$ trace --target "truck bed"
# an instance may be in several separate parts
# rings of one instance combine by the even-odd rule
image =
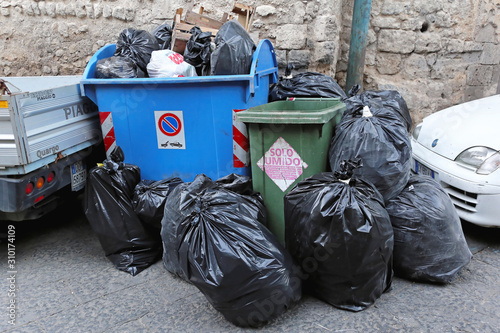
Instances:
[[[0,95],[0,174],[22,174],[33,171],[58,159],[90,146],[100,141],[101,133],[97,108],[88,98],[81,96],[79,83],[82,76],[42,76],[38,77],[2,77],[9,91]]]

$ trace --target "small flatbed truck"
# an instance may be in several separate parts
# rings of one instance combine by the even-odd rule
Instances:
[[[20,221],[36,219],[57,208],[64,200],[72,197],[85,187],[87,168],[100,159],[102,140],[102,132],[100,126],[98,110],[95,104],[80,93],[80,76],[39,76],[37,77],[0,77],[0,220]]]

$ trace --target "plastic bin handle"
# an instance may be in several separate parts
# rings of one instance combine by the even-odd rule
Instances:
[[[259,89],[260,83],[260,75],[271,75],[270,83],[276,83],[278,80],[278,66],[275,51],[273,46],[271,42],[267,39],[262,39],[259,43],[255,51],[254,51],[250,74],[254,78],[250,80],[250,86],[246,96],[247,102],[251,96],[255,94],[255,90]]]

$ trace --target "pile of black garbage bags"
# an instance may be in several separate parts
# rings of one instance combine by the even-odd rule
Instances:
[[[107,258],[120,270],[136,275],[162,258],[165,268],[173,274],[196,286],[213,306],[229,321],[241,327],[260,327],[297,304],[302,296],[301,280],[293,260],[285,248],[266,227],[266,211],[261,195],[253,191],[250,177],[232,174],[214,181],[201,173],[191,182],[184,182],[178,178],[171,178],[159,181],[140,180],[140,171],[137,166],[125,163],[123,151],[118,146],[101,165],[90,170],[85,192],[85,214],[92,228],[97,235]]]
[[[210,32],[204,32],[197,25],[190,29],[191,36],[187,43],[183,54],[178,53],[171,50],[172,27],[167,24],[160,25],[151,32],[130,28],[123,30],[120,34],[116,43],[116,50],[113,56],[98,60],[96,64],[95,78],[145,78],[206,76],[215,75],[226,75],[249,74],[253,56],[256,46],[249,34],[236,19],[223,24],[215,36]]]
[[[321,173],[300,182],[285,195],[285,246],[301,269],[304,290],[338,308],[354,311],[365,309],[390,288],[393,275],[414,281],[433,283],[450,283],[461,269],[470,262],[471,255],[463,233],[460,220],[450,199],[439,183],[430,177],[412,174],[410,133],[412,122],[406,102],[396,90],[366,91],[357,95],[359,87],[355,87],[346,95],[332,78],[324,74],[308,72],[292,76],[288,67],[288,72],[270,91],[270,101],[296,97],[340,98],[346,105],[346,109],[331,141],[329,152],[330,172]]]
[[[390,290],[393,276],[420,282],[445,284],[452,282],[460,270],[470,262],[471,256],[454,206],[440,184],[430,177],[411,174],[410,166],[411,148],[409,137],[412,123],[405,101],[397,91],[366,91],[360,94],[353,90],[346,95],[333,79],[318,73],[305,73],[295,77],[282,78],[272,90],[277,100],[295,96],[339,98],[346,104],[346,110],[336,127],[329,151],[330,171],[317,174],[298,183],[284,196],[285,244],[281,244],[267,228],[266,209],[262,196],[254,191],[249,177],[234,174],[215,180],[201,174],[189,183],[174,177],[159,181],[141,180],[139,167],[126,163],[122,150],[118,146],[102,164],[90,170],[85,191],[85,214],[100,242],[106,256],[118,269],[135,275],[160,260],[170,273],[196,286],[227,320],[240,327],[260,327],[296,306],[305,292],[341,309],[359,312],[369,307],[385,292]]]

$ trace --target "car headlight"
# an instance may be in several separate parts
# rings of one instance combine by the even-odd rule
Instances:
[[[472,147],[459,154],[455,161],[461,163],[472,166],[477,168],[476,173],[486,175],[491,173],[496,170],[500,167],[500,153],[497,151],[490,148],[484,147]]]
[[[488,175],[496,170],[500,167],[500,154],[499,152],[495,152],[494,154],[485,160],[476,172],[476,173],[484,175]]]
[[[423,124],[423,122],[422,122],[417,125],[416,126],[413,131],[412,134],[413,138],[416,140],[418,140],[419,135]]]

